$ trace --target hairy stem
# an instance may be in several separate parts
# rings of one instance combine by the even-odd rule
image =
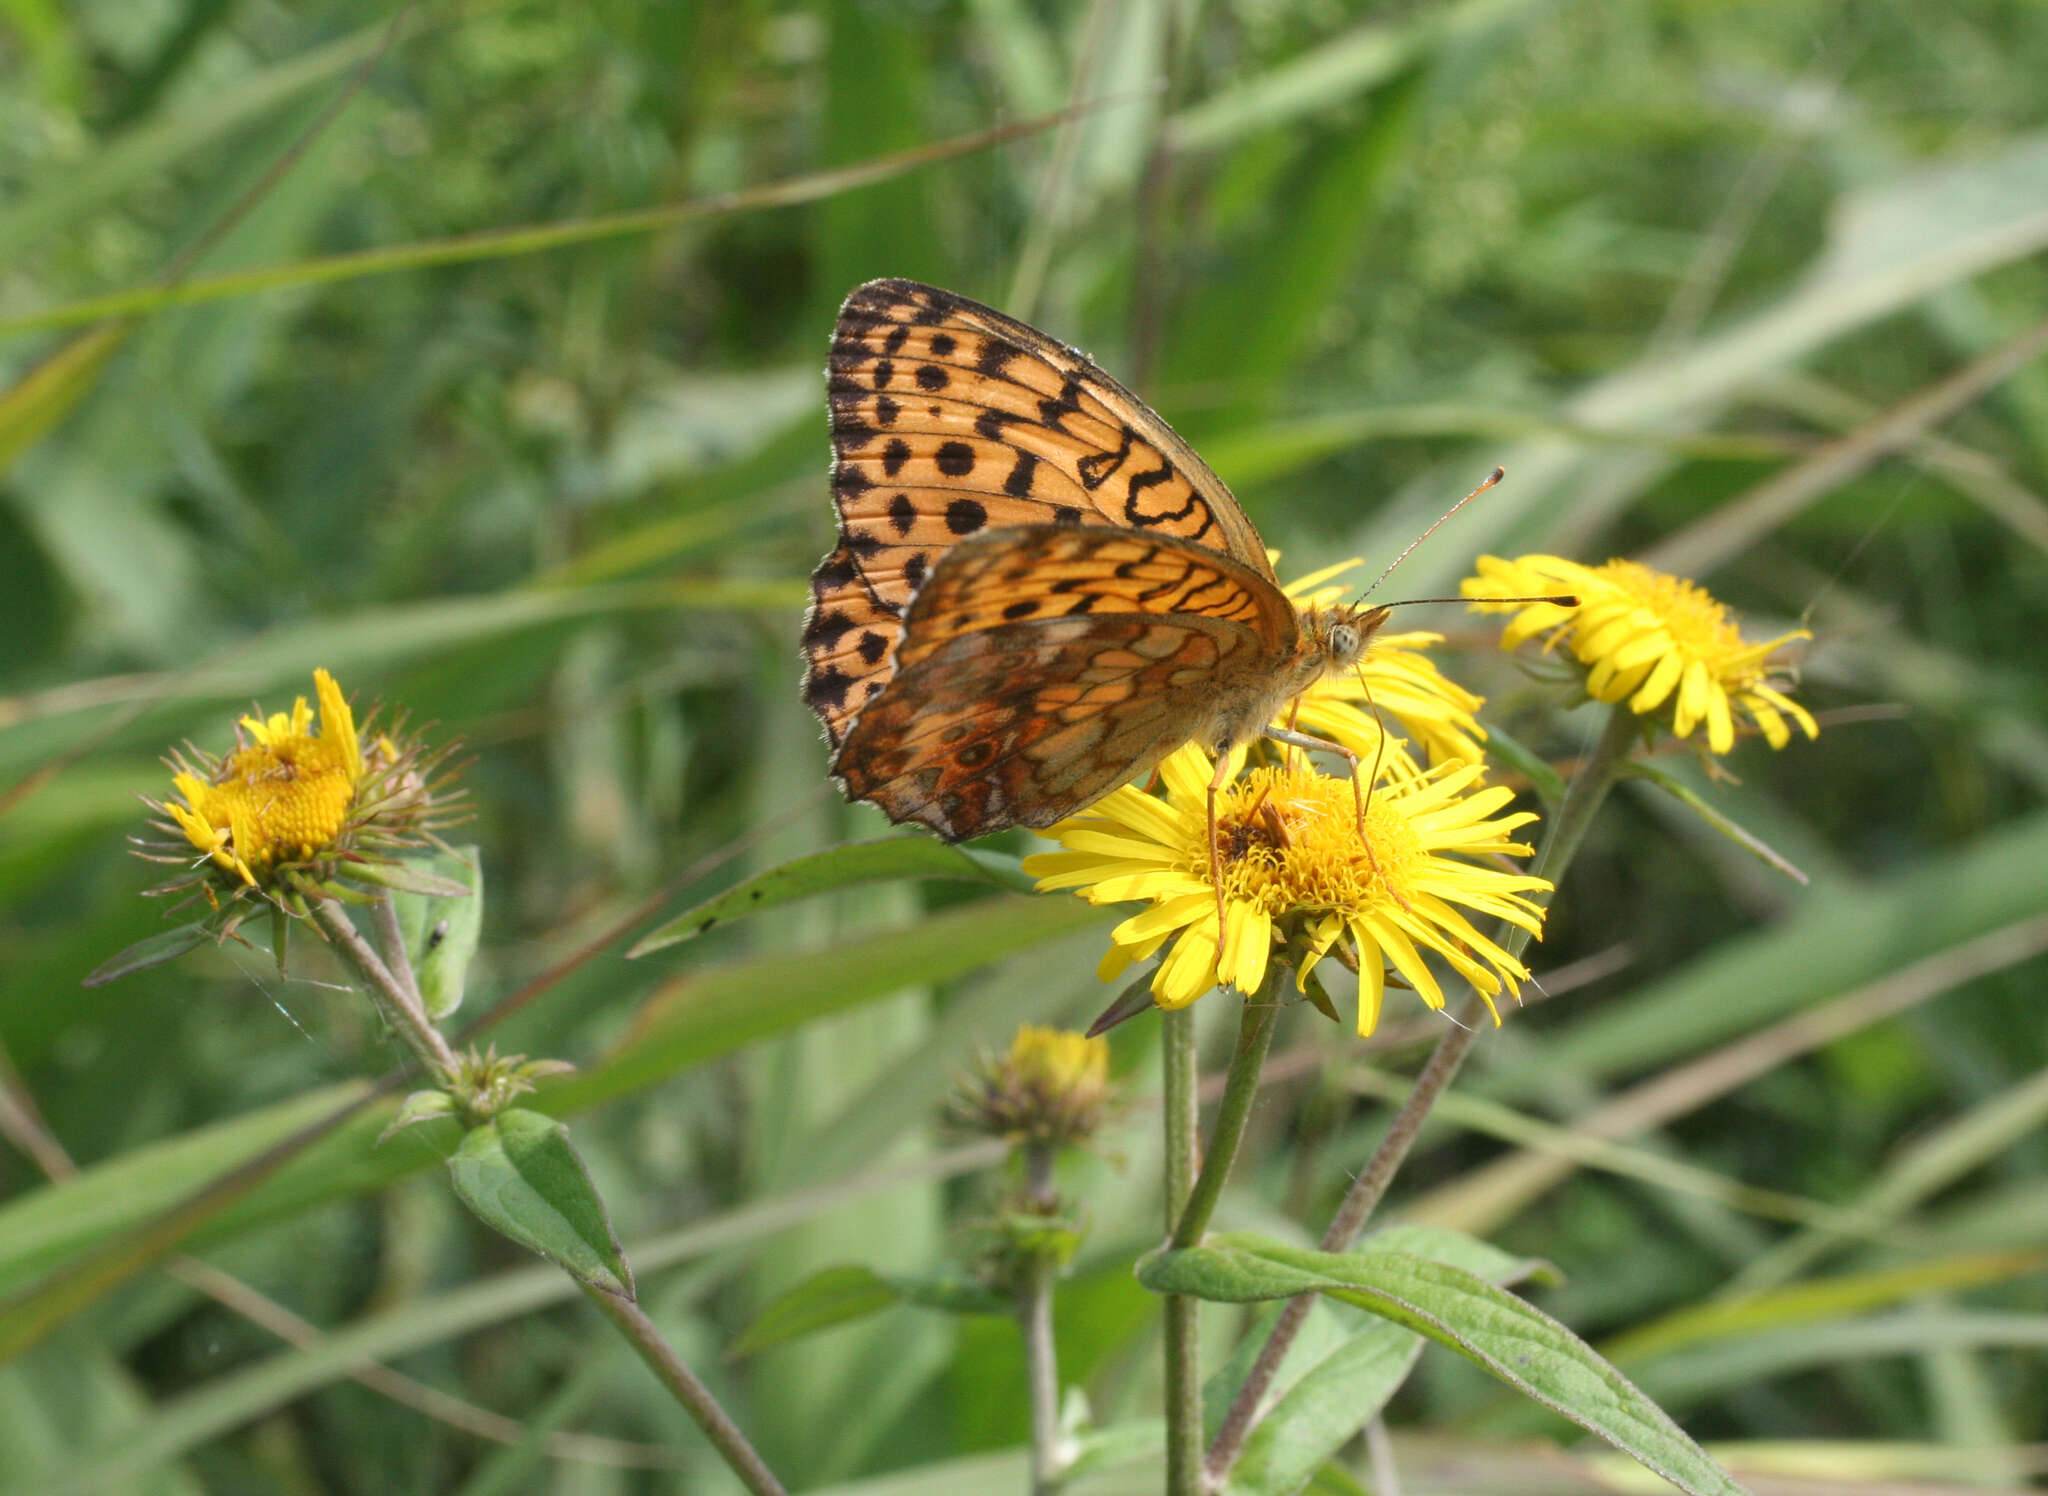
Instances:
[[[343,956],[364,979],[381,1014],[431,1074],[444,1079],[455,1074],[458,1062],[455,1054],[427,1017],[415,994],[416,987],[400,941],[393,955],[402,977],[373,950],[342,906],[330,897],[309,900],[312,914]]]
[[[1278,989],[1287,969],[1274,961],[1260,990],[1245,999],[1239,1036],[1202,1166],[1185,1207],[1173,1227],[1171,1244],[1175,1249],[1196,1246],[1202,1238],[1232,1166],[1258,1087],[1261,1070],[1272,1040],[1278,1013]]]
[[[1168,1295],[1164,1305],[1165,1404],[1167,1431],[1167,1496],[1199,1496],[1202,1465],[1202,1425],[1197,1333],[1197,1300],[1183,1295]],[[1162,1051],[1165,1133],[1165,1212],[1167,1232],[1175,1231],[1193,1192],[1198,1149],[1197,1070],[1196,1040],[1192,1007],[1162,1013]]]
[[[703,1382],[690,1370],[637,1303],[584,1282],[584,1292],[622,1334],[676,1400],[682,1405],[753,1496],[787,1496],[786,1490]]]
[[[1030,1274],[1019,1301],[1018,1312],[1024,1347],[1030,1407],[1030,1475],[1032,1496],[1051,1496],[1067,1457],[1061,1446],[1059,1422],[1060,1391],[1052,1309],[1057,1265],[1051,1257],[1041,1253],[1031,1265]],[[1024,1149],[1026,1191],[1035,1205],[1049,1208],[1055,1201],[1052,1179],[1054,1151],[1047,1143],[1028,1143]]]
[[[1455,1022],[1439,1041],[1371,1159],[1354,1181],[1321,1240],[1321,1250],[1342,1252],[1351,1246],[1387,1190],[1420,1133],[1431,1109],[1454,1077],[1488,1016],[1487,1006],[1476,993],[1467,998]],[[1555,884],[1562,878],[1594,817],[1619,776],[1639,731],[1637,720],[1625,702],[1613,707],[1604,733],[1551,823],[1530,872]],[[1313,1294],[1292,1299],[1275,1325],[1225,1417],[1204,1463],[1210,1480],[1220,1482],[1236,1458],[1255,1423],[1259,1404],[1313,1304]],[[1501,943],[1511,956],[1519,958],[1531,939],[1530,931],[1510,925]]]

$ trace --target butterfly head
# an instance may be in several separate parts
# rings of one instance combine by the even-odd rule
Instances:
[[[1333,607],[1313,610],[1305,620],[1327,671],[1340,671],[1352,669],[1365,652],[1371,637],[1386,621],[1390,613],[1389,607],[1339,604]]]

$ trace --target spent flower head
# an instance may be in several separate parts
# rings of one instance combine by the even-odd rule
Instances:
[[[1359,1034],[1377,1025],[1389,969],[1434,1009],[1446,1001],[1431,955],[1450,967],[1491,1004],[1496,993],[1515,995],[1529,973],[1507,950],[1474,927],[1467,913],[1501,919],[1536,934],[1544,911],[1529,895],[1549,892],[1549,882],[1474,860],[1529,853],[1511,834],[1536,818],[1528,812],[1502,814],[1512,792],[1480,786],[1481,767],[1460,762],[1384,773],[1371,788],[1362,833],[1352,783],[1323,773],[1295,752],[1235,778],[1216,798],[1218,857],[1212,864],[1207,809],[1213,762],[1201,748],[1189,744],[1161,764],[1164,799],[1127,786],[1044,832],[1064,850],[1031,855],[1023,863],[1041,891],[1070,888],[1093,903],[1144,901],[1148,907],[1119,924],[1098,970],[1109,981],[1136,962],[1164,955],[1150,986],[1159,1007],[1180,1008],[1219,984],[1250,994],[1260,987],[1276,949],[1296,948],[1297,988],[1304,991],[1313,967],[1334,949],[1360,969]],[[1226,928],[1217,929],[1220,885]]]
[[[306,899],[336,892],[336,881],[385,884],[400,855],[435,842],[434,831],[460,819],[461,798],[444,766],[450,747],[429,750],[399,722],[386,731],[373,731],[375,712],[359,729],[349,704],[329,672],[314,671],[319,714],[300,696],[290,712],[244,715],[236,725],[236,746],[220,756],[187,745],[168,756],[176,798],[146,798],[158,839],[135,838],[141,857],[181,867],[181,874],[150,892],[205,898],[221,935],[261,907],[303,915]]]
[[[1109,1079],[1107,1042],[1073,1031],[1026,1025],[1021,1027],[1004,1055],[981,1054],[974,1075],[964,1078],[951,1108],[954,1119],[963,1125],[1012,1142],[1064,1146],[1085,1142],[1097,1130],[1115,1099]]]
[[[1690,738],[1704,725],[1707,747],[1717,755],[1733,749],[1739,722],[1753,723],[1773,748],[1784,748],[1791,735],[1788,719],[1810,739],[1818,735],[1814,718],[1771,679],[1771,657],[1788,642],[1812,637],[1806,630],[1793,630],[1765,642],[1746,643],[1724,604],[1693,582],[1619,558],[1593,568],[1550,555],[1532,554],[1511,561],[1484,555],[1460,589],[1477,611],[1515,613],[1502,634],[1502,648],[1513,649],[1532,637],[1543,636],[1545,652],[1563,644],[1586,670],[1585,689],[1591,697],[1610,704],[1626,699],[1637,716],[1655,715],[1680,739]],[[1558,592],[1575,593],[1577,606],[1502,602],[1496,599]]]

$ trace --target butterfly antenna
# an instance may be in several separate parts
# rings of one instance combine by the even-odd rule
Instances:
[[[1484,481],[1449,509],[1399,554],[1365,590],[1361,597],[1370,596],[1405,559],[1447,521],[1475,498],[1500,482],[1504,477],[1504,469],[1496,467]]]

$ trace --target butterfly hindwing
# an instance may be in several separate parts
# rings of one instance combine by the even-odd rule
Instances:
[[[1031,526],[994,532],[955,547],[916,597],[904,622],[908,633],[896,652],[898,670],[928,657],[952,637],[1005,623],[1126,613],[1195,614],[1229,621],[1254,630],[1263,646],[1283,651],[1295,633],[1295,613],[1276,584],[1218,553],[1186,540],[1096,529]]]
[[[850,798],[870,800],[895,822],[921,821],[948,840],[962,840],[1015,825],[1047,826],[1149,768],[1204,727],[1211,707],[1199,681],[1259,652],[1253,632],[1239,623],[1196,615],[1126,613],[1006,624],[951,636],[937,650],[904,669],[855,722],[832,762]]]

